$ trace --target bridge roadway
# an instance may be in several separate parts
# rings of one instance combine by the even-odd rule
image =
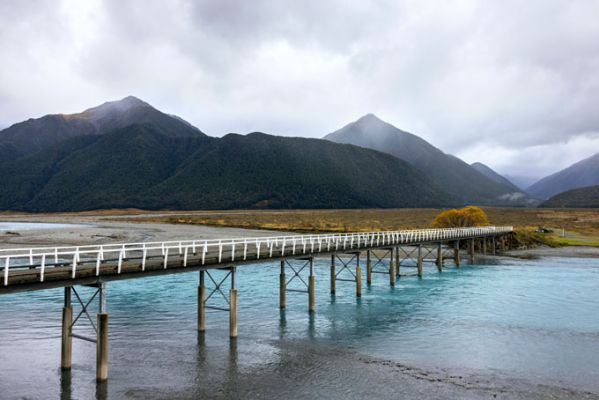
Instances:
[[[18,292],[61,287],[65,288],[64,298],[61,364],[63,369],[71,369],[72,337],[97,343],[97,381],[106,381],[108,373],[108,315],[105,309],[105,284],[114,280],[140,278],[156,275],[200,271],[200,283],[198,289],[198,331],[205,332],[205,309],[210,308],[230,313],[230,338],[237,338],[237,293],[235,285],[235,269],[237,265],[261,263],[279,259],[281,265],[280,284],[280,308],[285,309],[285,292],[298,290],[287,288],[288,283],[295,278],[305,284],[307,290],[300,290],[308,294],[308,310],[315,312],[313,256],[331,256],[331,293],[335,294],[335,281],[350,281],[356,283],[356,296],[361,297],[362,276],[360,261],[360,252],[366,252],[366,283],[370,285],[373,273],[388,273],[390,285],[394,285],[402,261],[412,257],[413,250],[417,249],[416,265],[418,269],[417,276],[422,277],[423,246],[435,245],[437,252],[435,262],[440,272],[443,264],[443,245],[450,245],[456,267],[460,262],[459,254],[460,244],[466,242],[472,262],[476,245],[485,254],[488,246],[495,252],[497,241],[505,248],[505,239],[512,231],[512,227],[477,227],[471,228],[430,229],[310,235],[301,235],[212,240],[184,240],[176,241],[6,249],[0,250],[0,295]],[[87,316],[97,335],[95,339],[74,333],[73,327],[83,314]],[[89,301],[84,302],[74,288],[78,285],[92,286],[97,289]],[[218,291],[228,302],[227,308],[207,305],[208,300]],[[100,301],[96,325],[88,312],[88,307],[95,297]],[[72,293],[81,306],[80,314],[73,320]],[[223,279],[215,280],[211,274],[215,270],[223,270],[227,273]],[[215,285],[210,293],[206,293],[205,274]],[[223,292],[222,285],[228,278],[231,283],[228,298]],[[299,276],[305,268],[309,271],[307,282]],[[347,270],[351,279],[344,279],[338,275]],[[288,267],[294,272],[288,281],[285,272]],[[302,265],[294,267],[290,261],[297,260]],[[355,272],[349,268],[355,262]],[[404,259],[399,255],[403,247]],[[336,261],[341,268],[336,271]]]

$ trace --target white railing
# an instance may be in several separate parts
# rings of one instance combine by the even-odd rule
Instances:
[[[246,238],[201,240],[189,240],[72,246],[0,249],[0,267],[4,287],[8,285],[11,270],[27,268],[35,268],[40,270],[40,282],[44,282],[45,268],[68,265],[71,269],[71,277],[75,279],[78,265],[95,263],[95,272],[99,277],[101,265],[107,262],[117,263],[117,274],[121,274],[121,268],[124,261],[136,259],[141,261],[141,271],[145,270],[146,263],[149,258],[161,258],[164,268],[167,269],[169,257],[182,259],[182,266],[186,268],[189,255],[200,256],[201,265],[206,264],[206,254],[214,251],[217,263],[252,260],[273,257],[273,250],[277,250],[276,257],[302,255],[316,253],[388,246],[450,240],[464,239],[513,232],[512,226],[497,227],[455,228],[346,233],[338,234],[301,235]],[[249,254],[248,250],[255,252]]]

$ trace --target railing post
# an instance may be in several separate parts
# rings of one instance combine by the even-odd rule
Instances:
[[[205,332],[205,317],[206,319],[205,310],[205,271],[201,270],[199,273],[198,298],[198,323],[197,327],[199,332]]]
[[[285,264],[285,260],[281,260],[280,265],[280,283],[279,287],[280,291],[280,309],[285,309],[286,305],[286,300],[285,296],[286,290]]]
[[[61,353],[61,367],[63,370],[67,370],[71,369],[72,359],[72,338],[71,334],[72,316],[71,293],[71,287],[68,286],[64,288],[64,305],[62,315],[62,330]]]
[[[232,266],[231,271],[231,282],[230,297],[229,301],[230,305],[229,310],[230,308],[230,339],[236,339],[238,335],[237,322],[237,290],[235,286],[235,274],[236,268]]]

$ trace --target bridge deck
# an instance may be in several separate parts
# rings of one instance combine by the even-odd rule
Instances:
[[[485,227],[479,228],[432,229],[421,230],[315,235],[284,236],[203,241],[197,240],[88,246],[31,248],[0,250],[0,270],[2,274],[0,294],[92,283],[103,281],[137,278],[155,275],[179,273],[212,268],[225,268],[229,266],[283,258],[297,258],[398,246],[406,246],[430,243],[451,242],[488,236],[502,235],[512,231],[512,227]]]

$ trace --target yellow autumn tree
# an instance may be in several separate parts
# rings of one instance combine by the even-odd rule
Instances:
[[[454,209],[443,211],[437,215],[432,224],[434,228],[470,227],[483,226],[491,225],[490,224],[488,217],[484,211],[480,208],[475,206],[470,206],[459,209]]]

